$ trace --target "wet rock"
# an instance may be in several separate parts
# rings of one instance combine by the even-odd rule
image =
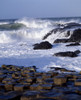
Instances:
[[[53,42],[56,43],[61,43],[74,42],[81,42],[81,29],[77,29],[73,31],[73,33],[69,39],[57,39]]]
[[[67,80],[67,78],[63,76],[57,76],[55,77],[54,78],[54,84],[57,85],[61,85],[66,84]]]
[[[30,83],[35,83],[36,82],[36,78],[30,77],[25,80]]]
[[[63,52],[55,53],[54,56],[67,57],[77,57],[80,52],[81,51],[77,50],[73,52],[71,51]]]
[[[72,43],[65,46],[80,46],[80,43],[76,42],[74,43]]]
[[[38,84],[34,84],[30,86],[30,89],[33,90],[40,90],[44,88],[40,85]]]
[[[14,91],[23,91],[24,89],[24,85],[18,84],[14,86]]]
[[[75,82],[75,86],[81,86],[81,79],[77,79]]]
[[[37,97],[38,93],[39,94],[41,93],[37,91],[28,91],[24,93],[20,100],[31,100]]]
[[[70,93],[65,95],[61,97],[60,96],[60,100],[80,100],[81,98],[81,96],[75,93]]]
[[[7,91],[12,91],[14,86],[12,83],[6,83],[5,86],[4,86]]]
[[[8,78],[6,78],[2,80],[2,83],[6,84],[7,83],[15,83],[16,81],[12,79]]]
[[[53,42],[56,43],[65,43],[69,42],[69,39],[57,39]]]
[[[6,93],[5,93],[1,95],[0,96],[0,100],[20,100],[20,98],[21,94],[19,92],[11,91]]]
[[[36,78],[37,83],[43,83],[43,78],[40,76]]]
[[[0,75],[0,82],[2,82],[2,80],[7,76],[3,74],[4,75]]]
[[[51,49],[52,47],[52,45],[47,41],[43,42],[42,42],[39,44],[34,45],[34,49],[33,47],[34,50],[43,49]]]
[[[56,91],[57,90],[53,90],[51,91],[42,93],[37,95],[38,98],[46,98],[51,99],[60,100],[60,98],[63,94]]]
[[[49,90],[52,89],[52,84],[44,84],[42,85],[43,89]]]
[[[74,31],[69,40],[71,42],[81,42],[81,29],[78,29],[74,30]]]
[[[49,73],[44,73],[42,77],[44,79],[51,78],[51,74]]]
[[[44,84],[51,84],[51,86],[54,82],[53,83],[53,78],[49,78],[44,80]]]

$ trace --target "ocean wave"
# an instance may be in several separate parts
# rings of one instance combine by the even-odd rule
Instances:
[[[23,40],[32,39],[37,39],[42,40],[47,33],[48,38],[47,36],[46,40],[52,42],[52,44],[54,40],[58,38],[69,38],[66,36],[68,31],[70,31],[70,35],[72,34],[73,30],[78,29],[76,28],[81,28],[81,23],[80,19],[68,19],[70,20],[64,19],[42,19],[26,18],[21,18],[23,19],[19,19],[12,22],[10,20],[10,22],[8,21],[7,23],[3,22],[2,25],[0,22],[0,43],[8,43],[14,41],[22,40],[23,42]],[[52,33],[51,34],[51,35],[48,34]]]

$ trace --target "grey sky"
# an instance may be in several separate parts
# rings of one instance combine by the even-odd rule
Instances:
[[[0,0],[0,19],[16,18],[29,17],[40,17],[38,18],[43,17],[65,17],[70,16],[68,17],[73,16],[81,16],[81,0]]]

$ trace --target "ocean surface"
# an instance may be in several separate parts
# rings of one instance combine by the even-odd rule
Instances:
[[[70,51],[81,50],[81,46],[71,47],[65,47],[66,43],[62,43],[56,44],[53,42],[57,39],[63,38],[67,38],[71,37],[67,35],[67,31],[70,31],[70,35],[72,34],[75,29],[81,28],[80,23],[81,25],[81,17],[67,17],[63,18],[37,18],[39,19],[31,18],[13,19],[4,20],[0,20],[0,66],[3,64],[11,64],[21,66],[30,66],[35,65],[38,69],[40,71],[46,71],[50,70],[50,67],[60,67],[72,70],[79,71],[81,70],[81,54],[79,54],[79,56],[74,58],[66,57],[56,57],[52,55],[55,53],[65,51]],[[41,41],[49,41],[53,46],[53,48],[48,50],[33,50],[33,44],[43,42]],[[43,39],[45,35],[53,30],[55,30],[59,28],[64,28],[64,30],[58,31],[60,30],[54,31],[56,32],[52,34],[45,39],[43,40]],[[67,27],[68,26],[70,27]]]

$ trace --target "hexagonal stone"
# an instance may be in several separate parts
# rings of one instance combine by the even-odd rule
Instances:
[[[18,84],[14,86],[14,91],[23,91],[24,89],[24,85]]]
[[[40,85],[38,84],[34,84],[30,86],[30,89],[33,90],[40,90],[44,88]]]
[[[36,79],[32,77],[28,78],[25,80],[30,83],[34,82],[35,84],[36,80]]]
[[[37,95],[37,98],[46,98],[51,99],[60,100],[60,98],[63,94],[56,91],[57,90],[53,90],[48,92],[44,92],[42,93]]]
[[[38,93],[39,94],[41,93],[37,91],[28,91],[24,93],[20,100],[31,100],[37,97]]]
[[[54,83],[53,78],[49,78],[44,80],[44,84],[53,84]]]
[[[52,89],[52,85],[50,84],[44,84],[42,85],[43,89],[49,90]]]
[[[47,73],[44,73],[42,77],[44,79],[51,78],[51,74]]]
[[[54,79],[54,84],[57,85],[62,85],[66,83],[67,82],[67,78],[63,76],[56,76]]]
[[[1,67],[4,69],[8,68],[7,67],[7,66],[3,64]]]
[[[81,86],[81,79],[77,79],[74,84],[76,85],[74,86]]]
[[[63,95],[65,96],[60,97],[60,100],[80,100],[81,98],[81,96],[75,93],[70,93],[68,94]]]
[[[4,87],[5,87],[6,90],[11,91],[13,90],[13,84],[11,83],[6,83]]]
[[[7,83],[15,83],[15,80],[8,78],[6,78],[2,80],[2,83],[6,84]]]
[[[2,82],[2,80],[7,76],[3,74],[4,75],[0,75],[0,82]]]
[[[43,78],[40,76],[36,78],[37,83],[43,83]]]

